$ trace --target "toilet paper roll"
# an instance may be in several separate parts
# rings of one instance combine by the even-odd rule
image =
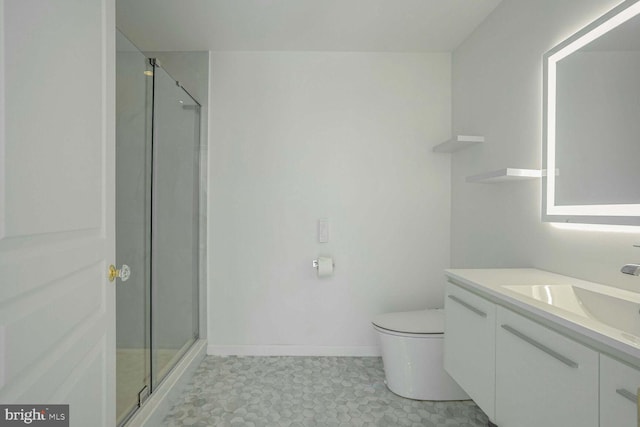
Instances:
[[[332,257],[318,257],[318,263],[317,274],[319,278],[331,276],[333,273],[334,265]]]

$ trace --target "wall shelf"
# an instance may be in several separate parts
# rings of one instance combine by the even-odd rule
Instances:
[[[437,145],[433,147],[433,152],[450,153],[455,152],[472,146],[476,144],[484,142],[485,138],[483,136],[479,136],[457,135],[451,139]]]
[[[471,183],[496,183],[510,181],[535,179],[543,177],[543,171],[538,169],[529,169],[507,168],[466,177],[466,182]]]

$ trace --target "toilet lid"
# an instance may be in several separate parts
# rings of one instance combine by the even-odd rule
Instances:
[[[428,309],[424,310],[401,312],[396,312],[380,314],[373,319],[372,323],[376,326],[380,328],[392,331],[405,333],[426,334],[440,334],[444,333],[444,309]]]

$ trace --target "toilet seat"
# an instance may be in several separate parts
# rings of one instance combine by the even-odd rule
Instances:
[[[373,319],[372,323],[375,329],[383,333],[389,333],[394,335],[419,337],[440,336],[444,334],[444,326],[445,318],[443,309],[428,309],[424,310],[386,313],[377,316]]]

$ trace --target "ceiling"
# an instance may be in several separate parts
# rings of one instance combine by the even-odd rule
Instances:
[[[396,52],[449,52],[454,50],[491,12],[502,0],[117,0],[117,26],[144,51],[187,51],[202,50],[225,51],[373,51]]]

